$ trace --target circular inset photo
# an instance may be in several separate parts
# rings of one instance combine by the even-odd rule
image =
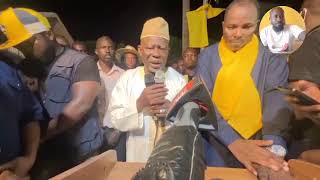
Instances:
[[[272,53],[283,54],[289,54],[293,52],[299,48],[303,41],[305,37],[305,26],[304,21],[301,15],[297,11],[292,8],[285,6],[277,6],[268,11],[263,17],[260,24],[259,31],[260,39],[263,45],[269,48]]]

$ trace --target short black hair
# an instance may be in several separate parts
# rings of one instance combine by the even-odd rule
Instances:
[[[112,39],[108,36],[104,35],[106,36],[102,36],[97,39],[96,44],[96,50],[98,48],[98,44],[103,40],[105,40],[111,43],[113,47],[114,48],[115,48],[115,44]]]

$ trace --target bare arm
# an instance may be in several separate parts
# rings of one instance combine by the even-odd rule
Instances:
[[[35,161],[39,144],[40,138],[40,129],[39,125],[37,121],[32,121],[24,126],[23,131],[23,137],[24,153],[23,155],[12,160],[4,164],[0,165],[0,175],[3,171],[7,170],[11,171],[15,174],[21,177],[23,177],[27,176],[29,171],[32,167]]]
[[[99,82],[93,81],[79,81],[81,82],[77,82],[72,85],[72,100],[64,107],[63,111],[59,116],[57,120],[53,120],[50,124],[48,130],[47,138],[57,135],[63,132],[72,127],[79,122],[88,111],[89,111],[93,104],[99,91],[100,86]]]
[[[36,158],[37,152],[39,146],[40,138],[40,127],[38,122],[36,121],[35,121],[28,123],[23,129],[23,138],[24,136],[23,142],[25,151],[24,156],[29,157],[33,164]]]

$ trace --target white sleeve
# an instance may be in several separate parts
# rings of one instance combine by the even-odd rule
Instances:
[[[169,89],[168,96],[166,96],[167,99],[171,101],[172,101],[175,97],[182,89],[186,84],[187,82],[183,75],[176,73],[178,72],[173,72],[169,74],[171,81],[170,80],[168,85],[167,83]]]
[[[136,100],[134,97],[130,97],[128,92],[129,92],[131,87],[130,86],[129,88],[127,75],[122,75],[116,84],[112,92],[111,99],[109,103],[108,112],[110,115],[110,121],[113,128],[117,129],[124,132],[139,129],[143,127],[143,113],[141,112],[139,113],[136,106]]]
[[[268,46],[267,43],[267,34],[266,36],[267,31],[267,27],[266,27],[262,29],[259,34],[260,35],[260,39],[262,43],[264,46]]]
[[[290,31],[293,36],[294,36],[297,40],[299,36],[303,31],[304,33],[304,30],[298,26],[296,25],[290,25]]]
[[[180,92],[187,83],[187,81],[183,76],[181,79],[180,77],[180,82],[177,87],[176,91],[176,95]]]

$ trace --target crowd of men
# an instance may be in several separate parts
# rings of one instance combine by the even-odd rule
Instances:
[[[302,105],[298,99],[273,89],[279,87],[291,87],[301,91],[320,102],[320,76],[319,72],[320,50],[320,0],[305,0],[301,8],[306,27],[306,33],[302,46],[289,56],[272,52],[272,47],[262,42],[256,34],[259,20],[259,3],[254,0],[233,0],[225,10],[222,38],[219,42],[201,50],[194,48],[185,49],[181,58],[169,66],[167,64],[170,47],[169,24],[161,17],[149,19],[143,25],[137,50],[131,45],[116,50],[114,41],[109,36],[102,36],[97,39],[94,55],[89,55],[85,43],[76,40],[71,46],[66,39],[51,32],[49,23],[45,17],[34,10],[23,8],[9,8],[0,12],[0,118],[0,179],[47,179],[75,166],[96,155],[110,149],[116,149],[118,161],[137,162],[147,162],[159,135],[171,126],[170,121],[161,126],[154,119],[165,117],[173,99],[189,80],[200,75],[211,93],[218,121],[218,130],[212,133],[214,138],[205,139],[205,148],[207,166],[246,168],[255,175],[259,175],[261,169],[267,169],[269,173],[289,178],[288,158],[300,158],[315,163],[320,164],[320,137],[318,127],[320,123],[320,105]],[[165,79],[162,83],[146,84],[146,75],[164,71]],[[274,7],[270,16],[283,16],[283,10]]]

